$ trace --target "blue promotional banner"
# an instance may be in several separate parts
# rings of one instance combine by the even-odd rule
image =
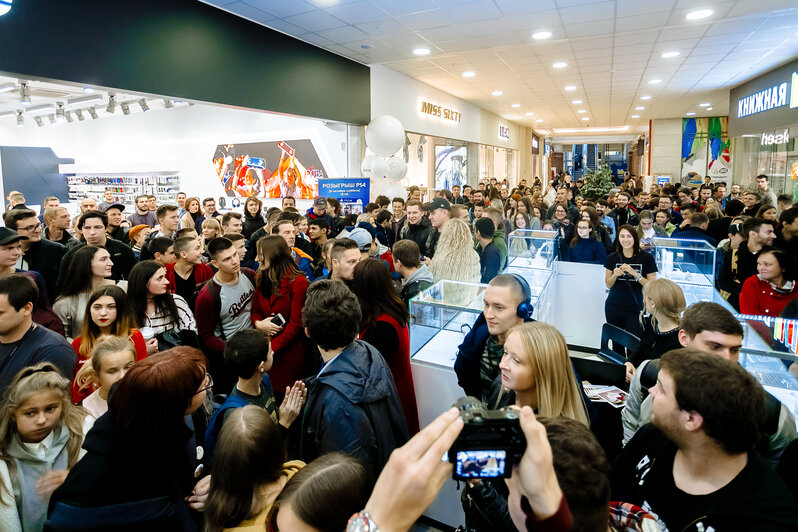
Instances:
[[[341,215],[345,216],[349,214],[359,214],[363,213],[364,206],[369,203],[370,181],[368,178],[327,178],[318,180],[319,186],[319,195],[326,198],[330,197],[338,200],[341,205]]]

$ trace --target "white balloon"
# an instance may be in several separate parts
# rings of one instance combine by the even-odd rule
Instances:
[[[370,180],[370,196],[372,200],[381,195],[386,195],[385,192],[390,185],[387,179],[383,178],[376,178],[372,177]]]
[[[407,165],[403,159],[394,157],[387,160],[388,169],[387,177],[389,181],[393,183],[401,180],[406,175],[407,171]]]
[[[387,115],[382,115],[373,119],[367,127],[365,135],[366,144],[377,156],[388,157],[392,156],[396,153],[404,146],[405,132],[401,123],[395,117]]]
[[[392,198],[398,197],[405,198],[407,197],[407,192],[404,186],[397,183],[392,183],[383,191],[383,195]]]
[[[384,159],[380,158],[376,158],[372,165],[371,170],[371,177],[376,179],[379,178],[384,178],[388,176],[389,168],[388,162]]]
[[[368,156],[363,158],[360,166],[363,177],[371,177],[372,169],[374,163],[377,159],[377,157],[373,156]]]

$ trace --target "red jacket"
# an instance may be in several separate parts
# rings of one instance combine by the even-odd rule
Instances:
[[[413,435],[419,431],[419,424],[418,411],[410,362],[410,346],[408,326],[400,326],[397,320],[387,314],[379,315],[373,324],[360,334],[360,338],[374,345],[380,352],[390,368],[402,407],[409,434]],[[393,329],[392,334],[388,334],[379,331],[379,328],[386,332],[385,325]],[[388,333],[392,331],[387,329]]]
[[[758,275],[753,275],[746,280],[743,284],[740,295],[740,310],[742,314],[771,316],[778,317],[791,299],[798,299],[798,290],[794,287],[790,292],[785,294],[776,292],[767,281],[763,281],[759,279]]]
[[[258,287],[253,298],[251,312],[252,324],[279,313],[287,322],[283,329],[271,339],[271,347],[274,353],[272,369],[268,372],[274,391],[282,393],[296,381],[312,375],[318,369],[318,356],[306,336],[302,322],[302,309],[305,303],[305,297],[309,282],[305,276],[300,275],[292,279],[285,275],[281,280],[278,295],[264,296]]]
[[[201,263],[194,266],[194,280],[197,286],[199,286],[213,277],[214,272],[207,264]],[[170,263],[165,266],[166,276],[169,282],[168,291],[171,293],[175,293],[176,288],[175,275],[175,263]]]

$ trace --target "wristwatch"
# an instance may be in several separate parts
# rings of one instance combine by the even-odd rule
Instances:
[[[637,282],[639,282],[642,278],[643,280],[643,276],[640,274],[638,274],[635,280]]]
[[[351,516],[347,524],[346,532],[380,532],[376,524],[371,518],[367,511],[365,509]]]

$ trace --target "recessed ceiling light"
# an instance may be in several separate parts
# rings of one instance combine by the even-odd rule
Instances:
[[[657,84],[661,83],[663,81],[660,79],[651,79],[653,80],[649,80],[648,84],[654,85]]]
[[[552,33],[548,31],[539,31],[532,34],[533,39],[537,40],[541,40],[549,38],[552,36]]]
[[[639,115],[631,115],[631,118],[638,118],[641,116]]]
[[[569,91],[573,91],[578,87],[571,85],[564,87],[564,90]]]
[[[702,9],[694,11],[687,14],[686,17],[687,20],[698,20],[710,17],[714,14],[713,10],[709,9]]]
[[[83,88],[83,91],[88,94],[91,94],[95,92],[95,90],[93,87],[87,86]]]
[[[635,110],[643,110],[646,108],[643,106],[639,106],[635,107]]]
[[[706,111],[711,111],[713,108],[712,107],[708,107],[707,106]]]
[[[580,109],[576,111],[578,112],[577,113],[581,114],[586,112],[586,110],[584,109]]]
[[[711,105],[711,103],[701,103],[700,102],[699,107],[710,107]]]
[[[518,108],[522,105],[519,103],[514,103],[510,105],[514,108]]]
[[[421,56],[429,55],[431,52],[429,48],[421,47],[413,49],[413,53],[414,55]]]
[[[671,58],[676,57],[680,55],[680,52],[676,51],[668,51],[663,53],[662,53],[661,57],[664,58]]]
[[[466,78],[470,78],[475,77],[476,73],[473,71],[466,71],[462,73],[462,77]]]
[[[582,100],[574,100],[573,99],[572,104],[578,105],[576,104],[581,104],[582,102]]]
[[[526,111],[525,116],[532,116],[535,114],[532,112],[527,112]]]
[[[688,112],[687,111],[686,116],[695,116],[695,112]]]
[[[590,118],[588,117],[582,117],[582,120],[585,121],[590,120]]]
[[[491,95],[497,97],[503,95],[503,91],[499,90],[496,90],[491,93]]]
[[[539,123],[543,122],[545,120],[541,119],[537,119],[536,122]]]
[[[554,62],[552,66],[553,68],[560,69],[564,68],[568,66],[568,63],[566,62]]]
[[[651,96],[647,95],[645,96],[641,96],[640,100],[651,100],[652,98]]]

